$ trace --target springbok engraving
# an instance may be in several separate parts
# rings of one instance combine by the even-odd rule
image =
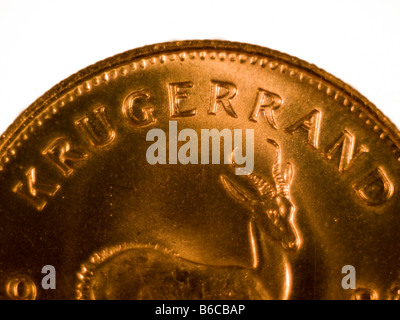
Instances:
[[[297,231],[293,221],[295,209],[290,196],[290,187],[293,177],[293,167],[291,163],[287,163],[283,176],[281,171],[282,163],[280,146],[273,140],[268,140],[276,149],[277,153],[275,162],[272,169],[272,174],[275,186],[269,183],[260,176],[254,173],[243,176],[244,183],[247,183],[247,188],[241,183],[235,182],[230,178],[225,175],[220,175],[220,180],[230,196],[240,203],[244,205],[250,210],[251,214],[249,224],[249,233],[250,241],[253,245],[253,266],[258,266],[260,257],[259,252],[259,240],[255,236],[257,228],[265,232],[281,244],[284,249],[297,249],[300,245]],[[235,166],[234,160],[233,165]]]
[[[189,260],[172,251],[158,245],[134,243],[127,243],[105,249],[92,255],[88,261],[81,266],[76,291],[77,299],[226,299],[288,299],[291,286],[291,274],[287,256],[287,252],[297,250],[300,245],[299,237],[293,219],[295,209],[290,196],[290,186],[293,174],[292,164],[287,164],[285,174],[281,174],[281,152],[279,146],[275,141],[269,140],[276,150],[276,159],[272,169],[274,184],[270,184],[260,176],[252,173],[246,176],[238,176],[227,173],[219,176],[220,182],[227,194],[236,201],[243,205],[249,215],[248,232],[252,262],[246,266],[240,265],[212,265]],[[237,165],[233,161],[232,170]]]

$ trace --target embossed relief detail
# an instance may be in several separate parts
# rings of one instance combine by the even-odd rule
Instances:
[[[329,149],[325,154],[326,158],[330,160],[340,151],[339,156],[340,160],[339,161],[339,172],[343,172],[349,169],[349,168],[357,158],[358,159],[363,153],[369,152],[369,148],[362,144],[354,153],[355,145],[355,136],[348,131],[349,130],[344,130],[339,137]]]
[[[220,106],[224,107],[223,108],[231,117],[236,118],[238,117],[232,106],[232,100],[236,95],[238,90],[235,84],[230,82],[225,82],[213,80],[211,83],[211,97],[210,104],[208,112],[209,114],[216,115]]]
[[[367,205],[373,206],[382,205],[392,197],[394,193],[394,188],[393,184],[390,180],[385,171],[382,167],[378,167],[353,186],[356,193]]]
[[[370,288],[358,287],[360,288],[355,289],[353,293],[350,298],[350,300],[378,300],[378,293],[374,290]]]
[[[274,111],[280,107],[282,103],[282,98],[275,93],[259,88],[254,108],[252,113],[249,119],[252,121],[257,122],[261,114],[267,121],[269,125],[275,129],[277,129],[277,125],[276,123]]]
[[[290,186],[292,182],[294,170],[292,164],[287,163],[284,173],[282,173],[281,154],[279,145],[274,140],[268,140],[277,149],[276,161],[272,169],[273,185],[268,182],[262,177],[254,173],[252,173],[240,179],[238,177],[230,178],[225,175],[221,175],[220,180],[225,189],[232,198],[244,206],[251,212],[249,224],[250,235],[250,241],[253,245],[253,252],[258,252],[259,245],[258,240],[254,238],[254,229],[260,229],[279,242],[284,249],[290,249],[295,250],[299,248],[300,242],[297,230],[293,222],[293,217],[295,212],[295,208],[290,195]],[[259,254],[255,254],[253,265],[256,267],[259,263]]]
[[[76,298],[82,300],[93,299],[133,299],[137,300],[160,299],[204,299],[208,300],[223,299],[269,299],[268,293],[260,283],[258,279],[252,276],[248,269],[235,266],[218,267],[198,264],[183,258],[171,251],[156,245],[134,244],[130,243],[106,249],[93,255],[87,262],[82,265],[78,276],[79,280],[76,287]]]
[[[105,107],[101,106],[74,123],[80,130],[93,147],[102,147],[112,143],[116,134],[105,113]],[[338,157],[338,170],[341,174],[346,171],[364,154],[369,153],[369,148],[364,145],[359,146],[355,152],[355,136],[349,131],[344,129],[336,140],[328,147],[326,152],[321,153],[325,159],[333,161]],[[54,164],[66,178],[73,172],[73,165],[88,158],[88,154],[72,148],[67,138],[57,138],[48,145],[41,153]],[[137,111],[141,112],[142,116],[138,118],[133,109],[136,103],[140,100],[147,102],[151,94],[145,90],[139,90],[133,92],[126,97],[122,105],[122,111],[127,121],[137,127],[144,127],[157,121],[153,113],[153,107],[146,106]],[[316,108],[284,129],[287,133],[307,136],[306,143],[319,150],[319,141],[321,122],[321,112]],[[386,174],[377,169],[380,174],[380,179],[375,179],[373,185],[354,187],[358,196],[369,205],[381,205],[392,197],[393,184]],[[273,111],[281,105],[282,99],[276,94],[259,88],[255,107],[252,116],[249,120],[257,121],[259,114],[263,115],[272,128],[277,128]],[[188,98],[186,89],[192,88],[192,82],[169,83],[170,93],[170,116],[182,117],[196,115],[196,108],[184,111],[180,109],[182,101]],[[222,95],[216,91],[211,97],[212,104],[217,111],[220,103],[228,113],[234,112],[230,100],[236,93],[236,86],[233,94],[229,95],[232,89],[228,89],[235,84],[229,84],[218,81],[212,81],[212,87],[222,88],[225,84],[225,91]],[[379,189],[379,181],[383,187],[380,195],[368,195],[374,187]],[[13,188],[13,192],[22,193],[22,185],[18,185]],[[38,210],[42,210],[44,206],[43,200],[35,205]],[[34,191],[25,193],[25,198],[31,198],[31,202],[35,199],[26,195],[34,195]],[[170,160],[170,164],[175,163]]]
[[[48,145],[42,152],[61,172],[65,177],[70,176],[73,172],[73,165],[78,162],[84,161],[88,158],[88,154],[81,151],[75,149],[71,149],[71,145],[69,141],[65,138],[57,138]]]
[[[123,103],[122,110],[123,115],[127,118],[132,125],[136,127],[145,127],[149,125],[154,124],[156,120],[153,114],[154,108],[148,105],[140,107],[140,112],[137,111],[135,109],[140,100],[148,102],[147,101],[150,97],[150,93],[146,90],[139,90],[133,92],[126,97]],[[140,113],[140,116],[136,114]]]
[[[312,146],[318,150],[319,142],[320,125],[321,119],[321,112],[315,109],[305,116],[298,120],[294,123],[286,128],[286,131],[292,134],[300,130],[307,132],[307,142]]]
[[[171,83],[168,85],[170,114],[170,117],[174,118],[181,117],[196,116],[196,108],[190,108],[186,107],[184,111],[182,106],[183,101],[188,100],[189,95],[188,90],[193,87],[193,84],[191,81]]]
[[[111,126],[106,116],[105,111],[105,107],[101,106],[93,111],[93,112],[76,121],[75,124],[79,127],[91,144],[93,146],[97,147],[101,147],[105,146],[109,144],[114,140],[115,136],[115,132]]]
[[[24,198],[39,211],[43,210],[43,209],[47,203],[47,198],[54,196],[59,189],[61,185],[45,183],[37,181],[37,173],[35,167],[32,167],[27,170],[26,174],[26,180],[23,182],[19,182],[13,187],[13,191]]]
[[[29,276],[25,275],[16,275],[11,277],[6,281],[5,286],[5,293],[8,298],[14,300],[35,300],[37,293],[37,288],[35,284]]]
[[[277,58],[268,58],[244,54],[239,55],[243,58],[237,59],[236,54],[229,54],[223,51],[217,53],[213,51],[191,51],[189,55],[184,51],[179,55],[181,63],[182,61],[198,59],[201,61],[207,61],[206,58],[216,61],[223,62],[229,58],[233,62],[248,63],[252,65],[278,72],[288,77],[297,79],[297,81],[305,83],[323,92],[344,107],[350,112],[359,114],[359,119],[368,127],[373,134],[377,134],[382,140],[389,140],[389,145],[392,149],[394,155],[400,163],[400,148],[394,137],[388,133],[381,123],[376,121],[375,117],[365,110],[365,106],[360,104],[354,100],[350,94],[342,89],[337,89],[331,84],[326,82],[319,77],[313,76],[306,71],[286,61],[277,61]],[[96,76],[72,89],[49,106],[33,121],[26,123],[25,129],[20,132],[16,132],[7,146],[2,146],[2,152],[0,155],[0,171],[2,171],[6,163],[10,162],[11,158],[15,157],[16,149],[29,138],[30,133],[33,132],[62,108],[70,101],[86,92],[90,91],[97,87],[110,81],[118,79],[136,71],[139,64],[143,70],[148,65],[153,65],[157,62],[162,65],[168,62],[176,61],[176,54],[173,53],[144,59],[139,63],[126,60],[125,64],[111,70],[104,72],[102,76]],[[149,59],[149,63],[145,62]]]
[[[249,214],[248,232],[249,240],[249,252],[252,260],[248,267],[237,265],[224,266],[200,263],[186,259],[171,251],[156,245],[148,245],[137,243],[130,243],[108,248],[91,256],[81,267],[76,288],[76,298],[81,299],[272,299],[288,299],[291,287],[291,275],[290,266],[286,258],[287,251],[296,251],[301,245],[296,227],[292,221],[295,209],[290,196],[290,187],[293,175],[293,166],[287,163],[284,174],[282,171],[280,146],[274,141],[269,140],[276,150],[276,160],[271,171],[275,185],[268,184],[260,175],[252,174],[241,178],[232,173],[232,178],[225,174],[220,175],[221,186],[232,199],[242,204]],[[267,273],[275,279],[261,280]]]

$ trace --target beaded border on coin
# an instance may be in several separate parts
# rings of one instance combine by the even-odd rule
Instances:
[[[359,119],[392,148],[392,152],[400,163],[400,133],[393,123],[380,112],[376,107],[357,91],[340,80],[313,65],[283,53],[258,46],[234,42],[205,40],[197,40],[194,41],[171,42],[153,45],[125,52],[99,62],[82,70],[56,85],[35,102],[24,112],[14,122],[0,138],[0,171],[4,170],[6,164],[16,157],[18,148],[29,139],[29,135],[55,114],[69,102],[96,86],[106,83],[139,69],[145,69],[148,64],[164,63],[177,61],[182,62],[195,59],[204,60],[208,59],[223,62],[231,63],[238,62],[242,64],[246,63],[263,68],[268,68],[297,79],[316,88],[340,103],[350,112],[358,115]]]

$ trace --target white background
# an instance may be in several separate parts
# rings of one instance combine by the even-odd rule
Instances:
[[[134,1],[40,0],[0,0],[0,133],[4,131],[22,111],[55,84],[83,68],[105,58],[133,48],[165,41],[192,39],[219,39],[251,43],[278,50],[315,64],[357,89],[387,115],[400,128],[400,1],[381,0],[289,1],[278,0],[272,1],[210,1],[206,0],[186,1],[156,1],[146,0]]]

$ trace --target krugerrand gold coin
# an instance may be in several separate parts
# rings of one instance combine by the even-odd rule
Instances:
[[[313,65],[280,52],[248,44],[219,41],[184,41],[152,45],[126,52],[97,63],[73,75],[51,89],[24,111],[0,138],[0,299],[7,299],[317,299],[400,299],[400,243],[398,239],[400,224],[400,135],[395,126],[371,103],[353,88]]]

